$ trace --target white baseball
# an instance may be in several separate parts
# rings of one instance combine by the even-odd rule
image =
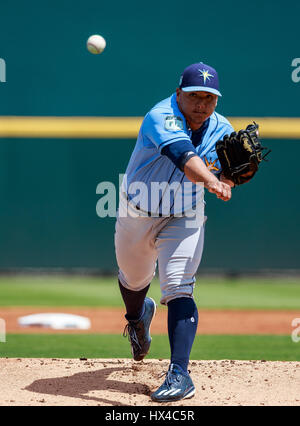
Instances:
[[[98,54],[102,53],[106,46],[106,40],[100,35],[93,35],[89,37],[87,41],[87,48],[91,54]]]

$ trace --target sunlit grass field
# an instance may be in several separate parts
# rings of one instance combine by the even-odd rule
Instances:
[[[57,306],[122,307],[123,305],[116,277],[56,276],[11,276],[7,277],[0,277],[0,306]],[[195,300],[199,308],[212,309],[300,309],[300,278],[239,278],[235,279],[198,277],[194,292]],[[152,283],[148,294],[159,304],[160,298],[160,287],[156,278]]]
[[[120,335],[83,334],[79,335],[45,334],[36,335],[24,334],[12,334],[7,336],[7,343],[0,343],[1,357],[34,358],[131,358],[130,346],[128,340]],[[300,343],[293,343],[290,336],[234,335],[197,335],[192,350],[191,359],[204,360],[215,359],[264,360],[300,361]],[[149,355],[146,358],[163,359],[169,359],[170,355],[168,336],[154,334]]]

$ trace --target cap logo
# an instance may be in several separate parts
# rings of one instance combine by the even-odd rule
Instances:
[[[214,75],[209,74],[209,71],[204,69],[203,70],[199,69],[199,71],[202,77],[203,77],[204,83],[205,84],[206,84],[206,80],[210,81],[210,77],[214,77]]]

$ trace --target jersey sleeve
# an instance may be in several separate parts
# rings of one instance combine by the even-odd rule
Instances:
[[[143,136],[151,141],[157,148],[160,152],[166,146],[174,142],[185,140],[191,142],[189,137],[185,130],[185,124],[182,117],[162,112],[158,110],[151,110],[146,116],[143,123]]]
[[[184,167],[187,161],[194,156],[198,156],[195,147],[189,142],[180,140],[164,146],[161,151],[161,155],[165,155],[182,171],[184,171]]]

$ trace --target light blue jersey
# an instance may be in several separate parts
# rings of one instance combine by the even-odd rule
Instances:
[[[203,186],[191,183],[180,169],[166,156],[161,154],[161,150],[167,145],[180,141],[188,141],[193,146],[191,139],[192,131],[188,126],[185,118],[179,109],[176,99],[176,92],[172,96],[156,104],[145,117],[141,126],[135,147],[130,159],[123,181],[122,190],[125,195],[132,205],[136,206],[142,211],[152,215],[165,216],[172,214],[182,213],[195,208],[197,204],[203,200]],[[217,175],[221,174],[221,167],[215,149],[216,142],[232,132],[233,128],[227,119],[215,112],[209,118],[208,126],[201,143],[195,148],[197,153],[211,172]]]

